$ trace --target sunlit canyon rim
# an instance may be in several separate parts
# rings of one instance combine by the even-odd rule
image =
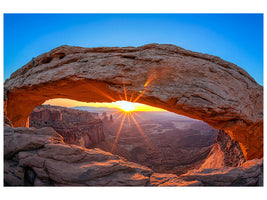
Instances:
[[[23,185],[26,180],[34,180],[31,184],[76,185],[237,185],[262,185],[263,139],[263,87],[257,84],[251,76],[241,68],[214,56],[189,51],[173,45],[150,44],[139,47],[126,47],[122,48],[114,47],[87,48],[66,46],[59,47],[39,56],[12,74],[10,78],[5,81],[4,88],[4,108],[5,122],[10,125],[5,128],[5,170],[10,182],[14,183],[14,174],[22,180],[19,185]],[[125,160],[117,156],[95,149],[86,149],[73,145],[68,145],[63,142],[62,137],[51,129],[15,128],[16,127],[29,127],[29,116],[34,108],[52,98],[65,98],[88,102],[113,102],[119,100],[131,100],[157,107],[203,121],[227,135],[241,147],[246,162],[236,167],[223,166],[217,169],[213,163],[218,155],[215,150],[207,159],[206,168],[193,170],[181,176],[154,173],[151,169]],[[23,142],[13,144],[11,140]]]

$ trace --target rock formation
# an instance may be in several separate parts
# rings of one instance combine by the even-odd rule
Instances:
[[[121,48],[113,47],[88,48],[65,46],[59,47],[37,57],[34,62],[30,62],[12,74],[10,78],[5,81],[4,88],[4,108],[5,114],[14,127],[28,126],[28,117],[34,108],[50,98],[67,98],[87,102],[111,102],[119,100],[123,97],[157,107],[203,121],[215,128],[225,130],[231,137],[239,143],[246,159],[262,158],[263,154],[263,87],[257,84],[253,78],[245,71],[239,67],[215,56],[189,51],[173,45],[151,44],[139,47],[127,47]]]
[[[21,186],[25,185],[34,186],[126,186],[200,186],[204,185],[215,186],[226,186],[237,185],[241,186],[258,185],[263,185],[262,170],[263,166],[262,159],[256,159],[246,162],[239,167],[228,167],[214,168],[199,170],[193,170],[179,177],[172,174],[163,174],[155,173],[147,167],[134,163],[128,161],[120,157],[98,149],[88,149],[75,145],[69,145],[63,142],[63,138],[51,128],[46,127],[40,129],[19,127],[21,128],[15,128],[8,126],[4,126],[4,184],[7,186]]]
[[[92,113],[85,111],[70,109],[64,107],[43,105],[35,108],[30,116],[30,126],[37,128],[48,127],[52,127],[56,131],[63,137],[65,142],[69,144],[74,144],[89,148],[94,146],[94,145],[99,143],[105,139],[105,136],[103,130],[103,126],[102,122],[99,118],[97,113]]]
[[[181,176],[182,179],[186,181],[198,181],[202,183],[203,185],[216,186],[245,186],[258,185],[262,186],[263,184],[263,160],[261,159],[255,159],[246,162],[239,167],[231,167],[211,168],[207,168],[200,170],[193,170]]]
[[[121,129],[121,133],[117,143],[116,148],[112,150],[113,146],[121,121],[117,119],[116,123],[112,123],[112,114],[108,115],[106,112],[102,112],[100,121],[98,114],[64,107],[45,105],[35,107],[30,116],[30,127],[40,128],[45,127],[51,127],[63,137],[66,144],[74,144],[88,148],[99,148],[103,150],[123,157],[129,161],[137,163],[151,168],[154,172],[165,173],[170,173],[179,175],[185,173],[191,169],[198,168],[205,160],[211,149],[218,131],[202,122],[191,121],[192,127],[188,125],[186,130],[175,129],[172,125],[170,118],[165,119],[163,114],[158,121],[148,120],[147,123],[154,123],[158,125],[162,124],[163,126],[158,127],[158,130],[168,127],[174,130],[155,134],[151,129],[142,129],[155,148],[150,149],[141,134],[136,134],[140,131],[135,127],[124,127],[134,122],[129,122]]]
[[[230,136],[222,130],[220,130],[218,134],[214,144],[208,156],[205,161],[200,168],[200,169],[209,168],[216,168],[226,166],[232,167],[236,167],[240,166],[246,161],[244,157],[243,153],[238,143],[230,138]]]

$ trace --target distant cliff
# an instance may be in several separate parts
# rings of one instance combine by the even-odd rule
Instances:
[[[43,105],[35,108],[30,116],[30,126],[38,128],[45,127],[50,127],[54,128],[57,132],[63,136],[65,142],[69,144],[76,144],[85,147],[89,148],[102,141],[106,138],[103,131],[103,127],[102,120],[99,118],[98,113],[92,113],[85,111],[78,110],[72,109],[56,106]]]

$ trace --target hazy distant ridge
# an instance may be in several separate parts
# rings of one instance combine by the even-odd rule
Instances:
[[[200,121],[198,120],[194,119],[181,115],[175,114],[177,113],[167,112],[155,111],[151,112],[147,111],[134,111],[137,113],[141,114],[146,120],[159,119],[165,119],[163,120],[173,119],[191,121]],[[101,113],[105,112],[109,113],[110,112],[120,112],[121,110],[117,108],[99,107],[81,106],[75,106],[77,107],[72,107],[72,109],[82,110],[90,112],[94,112]]]
[[[75,106],[77,107],[72,107],[72,109],[85,110],[85,111],[94,112],[117,112],[121,110],[117,108],[115,108],[101,107],[97,107],[81,106]]]

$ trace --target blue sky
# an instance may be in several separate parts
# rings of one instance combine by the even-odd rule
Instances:
[[[27,63],[34,57],[48,51],[61,45],[69,45],[87,47],[112,46],[140,46],[150,43],[173,44],[189,50],[205,53],[218,56],[241,67],[247,71],[259,84],[263,85],[263,14],[4,14],[4,80],[10,77],[13,72]]]

